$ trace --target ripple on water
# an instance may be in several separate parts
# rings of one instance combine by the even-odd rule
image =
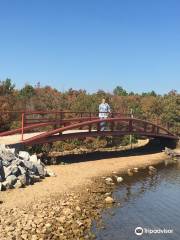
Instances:
[[[176,240],[180,239],[180,168],[178,164],[177,165],[171,166],[167,168],[163,168],[158,170],[157,174],[150,176],[147,173],[143,172],[136,174],[135,177],[127,177],[123,183],[118,188],[114,194],[116,198],[121,202],[121,206],[117,208],[112,209],[116,214],[112,216],[105,211],[102,217],[105,224],[105,229],[97,229],[94,225],[93,229],[97,237],[97,240],[134,240],[138,239],[157,240]],[[136,236],[134,231],[137,226],[153,229],[158,228],[165,228],[174,230],[173,234],[144,234],[141,236]]]

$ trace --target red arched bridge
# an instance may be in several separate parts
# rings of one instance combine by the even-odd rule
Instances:
[[[98,112],[73,112],[51,111],[36,111],[32,112],[7,112],[10,114],[15,114],[16,118],[21,113],[21,120],[19,120],[19,128],[13,129],[14,130],[0,132],[0,138],[6,136],[17,134],[21,134],[21,143],[26,145],[30,145],[48,143],[69,139],[78,138],[90,137],[105,136],[120,136],[134,134],[140,136],[144,136],[150,138],[158,138],[178,140],[178,136],[174,133],[170,131],[168,126],[164,126],[157,121],[156,123],[142,119],[140,119],[128,114],[115,113],[111,113],[107,119],[99,119]],[[102,122],[106,127],[105,130],[101,131],[101,126]],[[28,138],[26,133],[30,133],[34,132],[34,134],[29,134]]]

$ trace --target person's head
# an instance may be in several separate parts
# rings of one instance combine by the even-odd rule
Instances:
[[[106,99],[104,97],[102,100],[102,103],[105,103],[106,101]]]

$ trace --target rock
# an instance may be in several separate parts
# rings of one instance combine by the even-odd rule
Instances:
[[[64,208],[62,212],[63,212],[63,214],[67,216],[68,215],[70,215],[72,211],[71,210],[70,208]]]
[[[111,192],[107,192],[106,194],[105,192],[105,196],[111,196],[113,194]]]
[[[16,156],[7,150],[5,151],[4,152],[0,154],[0,158],[4,161],[12,162],[12,161],[16,159]]]
[[[105,179],[106,182],[111,183],[113,182],[112,178],[108,177]]]
[[[32,172],[36,174],[37,172],[37,168],[36,167],[32,162],[24,160],[23,163],[26,168]]]
[[[42,177],[46,176],[45,175],[45,173],[43,165],[42,165],[38,163],[35,164],[35,165],[37,169],[38,173],[38,175],[40,175]]]
[[[12,186],[16,183],[17,179],[18,178],[14,175],[11,175],[6,178],[6,182],[8,182],[10,186]]]
[[[45,231],[46,233],[51,231],[52,227],[52,224],[48,223],[46,224],[45,225]]]
[[[37,157],[37,155],[35,154],[33,155],[31,155],[29,161],[30,161],[35,164],[40,164],[41,162]]]
[[[17,168],[17,164],[16,166],[12,161],[12,163],[9,167],[5,167],[4,165],[4,170],[5,178],[6,178],[11,175],[19,176],[21,173],[18,167]]]
[[[148,171],[149,175],[154,175],[156,173],[153,171]]]
[[[11,232],[15,230],[16,229],[12,226],[8,226],[5,228],[6,232]]]
[[[0,182],[2,182],[5,178],[4,168],[3,165],[2,160],[0,160]]]
[[[66,218],[65,216],[59,216],[61,217],[57,218],[57,221],[63,224],[64,222],[65,224]]]
[[[17,167],[19,168],[21,175],[27,174],[26,173],[26,169],[20,166]]]
[[[28,234],[26,233],[24,234],[22,234],[21,237],[22,239],[27,240],[28,238]]]
[[[81,212],[81,208],[78,206],[76,206],[76,211]]]
[[[138,172],[138,168],[133,168],[133,170],[136,174]]]
[[[16,183],[14,184],[14,188],[22,188],[23,186],[22,182],[18,179]]]
[[[13,159],[13,164],[17,166],[18,166],[24,161],[18,158],[17,157],[14,161]]]
[[[84,225],[80,220],[77,220],[76,222],[78,225],[80,227]]]
[[[122,182],[123,180],[123,178],[121,177],[117,177],[116,180],[118,183]]]
[[[28,152],[24,151],[20,151],[19,154],[19,158],[20,158],[24,160],[29,161],[30,157],[30,154]]]
[[[7,167],[11,165],[11,162],[10,162],[6,160],[2,160],[2,165],[6,167]]]
[[[31,240],[38,240],[39,239],[37,235],[32,235]]]
[[[128,169],[127,172],[128,176],[133,176],[133,173],[131,169]]]
[[[0,154],[5,152],[6,150],[5,144],[0,144]]]
[[[154,167],[152,166],[150,166],[148,167],[149,171],[154,171],[154,172],[158,170]]]
[[[115,200],[111,197],[109,196],[105,198],[105,203],[110,204],[112,204],[114,201]]]
[[[5,190],[12,189],[13,187],[13,185],[11,184],[8,183],[10,182],[4,181],[2,184],[2,188]]]
[[[31,179],[32,177],[33,183],[38,182],[42,181],[41,180],[40,176],[34,175],[31,174],[30,177]]]
[[[23,175],[18,176],[18,180],[20,180],[22,185],[23,186],[27,185],[27,177],[24,173]]]
[[[13,154],[14,156],[15,154],[15,148],[9,148],[8,151],[9,152]]]
[[[5,179],[9,176],[11,175],[11,166],[7,167],[4,166],[4,171]]]
[[[47,169],[46,174],[51,177],[56,177],[56,174],[48,170]]]
[[[12,165],[11,168],[11,175],[15,175],[16,177],[20,175],[21,173],[19,169],[16,165]]]

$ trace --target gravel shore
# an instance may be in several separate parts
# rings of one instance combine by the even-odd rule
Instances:
[[[49,169],[55,173],[56,177],[47,178],[42,181],[32,186],[22,189],[16,189],[1,193],[0,198],[1,202],[0,207],[0,240],[17,239],[30,239],[34,240],[45,239],[92,239],[94,238],[93,234],[89,232],[93,218],[97,219],[100,215],[102,209],[106,206],[105,197],[113,191],[114,185],[107,185],[102,177],[111,176],[113,171],[120,173],[127,172],[128,169],[145,167],[151,165],[155,165],[163,161],[166,157],[164,153],[157,153],[146,155],[125,157],[84,162],[71,164],[69,165],[50,166]]]

